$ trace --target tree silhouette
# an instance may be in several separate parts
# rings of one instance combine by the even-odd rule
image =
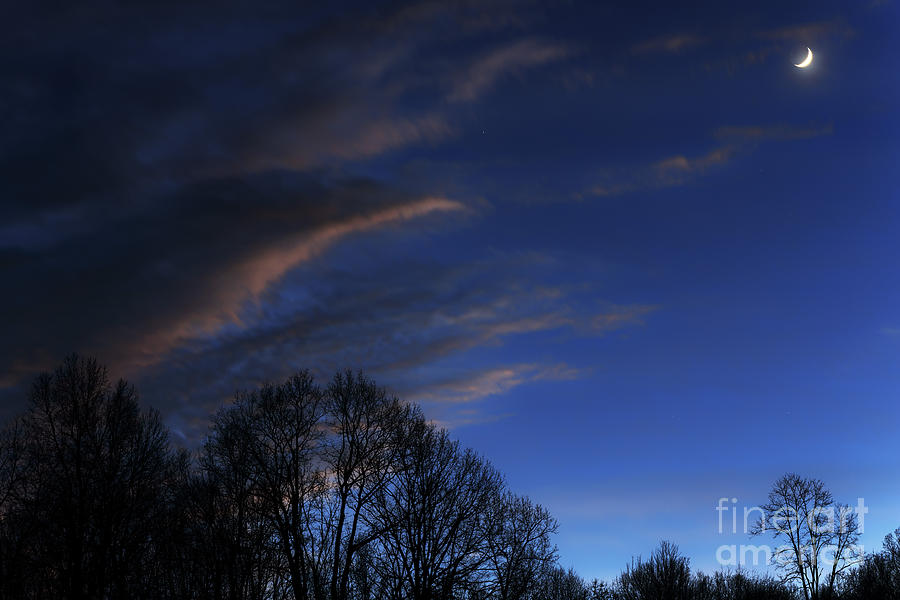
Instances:
[[[848,506],[835,503],[832,495],[821,480],[804,478],[791,472],[777,479],[769,493],[767,503],[761,506],[763,514],[751,530],[754,535],[770,534],[777,540],[787,542],[774,553],[774,558],[784,574],[784,580],[797,583],[807,600],[817,600],[822,597],[823,591],[834,589],[838,576],[861,559],[857,546],[859,535],[859,525],[856,514]]]
[[[900,528],[884,537],[883,548],[881,552],[867,556],[859,568],[849,572],[842,582],[840,597],[846,600],[865,600],[871,598],[878,598],[884,600],[900,600]]]
[[[482,520],[488,529],[485,533],[488,560],[487,565],[492,577],[491,597],[500,600],[511,600],[523,597],[534,588],[537,580],[546,565],[552,564],[556,559],[556,550],[549,538],[557,529],[557,523],[547,510],[525,498],[507,492],[488,509]]]
[[[166,491],[178,481],[180,457],[169,449],[168,435],[155,412],[141,412],[134,389],[123,381],[111,386],[106,370],[93,360],[70,356],[54,374],[40,375],[31,391],[29,409],[6,439],[2,512],[4,524],[4,563],[13,567],[5,569],[3,587],[8,595],[23,597],[108,598],[142,597],[150,594],[154,584],[146,579],[144,565],[154,558],[156,543],[167,535],[157,527],[166,510]]]
[[[447,431],[427,421],[418,407],[399,401],[360,373],[340,372],[322,389],[305,370],[281,382],[241,393],[213,416],[210,432],[193,461],[185,451],[175,451],[157,413],[140,408],[135,389],[123,381],[111,385],[106,370],[93,360],[71,356],[53,373],[36,378],[27,411],[0,431],[0,598],[262,600],[795,600],[799,589],[808,600],[900,599],[900,530],[885,538],[884,551],[869,556],[853,571],[858,527],[854,514],[835,503],[822,482],[789,474],[776,481],[755,531],[786,541],[785,579],[798,587],[743,572],[694,574],[674,543],[664,542],[645,560],[637,558],[610,586],[596,580],[589,585],[573,570],[559,567],[552,539],[558,525],[547,509],[509,491],[502,476],[487,460],[451,439]],[[840,558],[833,567],[820,558],[831,548]]]
[[[362,375],[348,371],[336,374],[327,390],[327,425],[330,434],[325,452],[325,458],[335,504],[335,516],[330,590],[332,600],[347,600],[351,570],[356,553],[393,526],[393,520],[378,520],[374,500],[403,472],[398,467],[402,449],[398,444],[397,433],[414,412]]]
[[[623,600],[689,600],[692,592],[690,568],[688,559],[680,555],[678,546],[668,541],[663,541],[646,562],[639,557],[620,576],[618,582],[618,595]]]
[[[388,598],[409,598],[413,600],[440,600],[452,598],[459,589],[468,587],[486,561],[486,530],[479,521],[492,503],[499,499],[502,488],[502,478],[487,462],[470,450],[462,450],[445,432],[417,417],[408,426],[401,470],[396,481],[385,489],[380,498],[383,522],[392,523],[380,541],[381,558],[378,569],[382,581],[381,596]]]

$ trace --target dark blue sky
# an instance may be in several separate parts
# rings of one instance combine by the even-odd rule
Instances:
[[[716,535],[717,498],[738,497],[741,506],[761,503],[771,482],[786,470],[823,478],[843,502],[865,497],[870,509],[863,540],[871,550],[900,522],[898,427],[900,423],[899,116],[897,2],[741,3],[535,3],[510,0],[496,3],[398,3],[311,9],[295,3],[81,3],[63,8],[27,2],[8,8],[0,28],[0,272],[4,321],[0,365],[4,418],[22,408],[29,379],[73,350],[93,355],[138,385],[145,402],[158,408],[181,441],[196,444],[212,411],[238,390],[308,367],[323,376],[341,367],[361,368],[494,461],[517,490],[546,505],[562,522],[558,542],[562,561],[589,577],[613,576],[633,554],[647,554],[661,537],[676,540],[702,570],[715,567],[715,548],[744,537]],[[809,46],[816,55],[810,69],[796,69]]]

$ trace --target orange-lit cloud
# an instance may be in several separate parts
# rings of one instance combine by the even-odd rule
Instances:
[[[660,177],[664,178],[674,173],[701,173],[712,167],[726,163],[730,159],[734,152],[733,147],[725,146],[713,150],[700,156],[688,157],[684,155],[676,155],[661,160],[654,164],[654,168],[659,172]]]

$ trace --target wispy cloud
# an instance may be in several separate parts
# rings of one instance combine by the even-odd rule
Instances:
[[[464,399],[467,406],[542,379],[571,377],[582,367],[502,353],[509,342],[529,337],[591,335],[640,322],[621,307],[611,309],[562,286],[535,283],[536,258],[458,257],[447,251],[446,263],[397,259],[396,247],[416,256],[434,237],[473,221],[474,193],[448,193],[433,177],[415,179],[393,158],[458,136],[472,107],[508,81],[535,75],[576,55],[577,48],[522,30],[541,10],[518,10],[517,0],[478,4],[425,1],[346,13],[324,7],[319,18],[296,19],[292,2],[261,13],[230,4],[212,14],[207,6],[160,7],[150,28],[138,7],[124,6],[112,15],[89,3],[73,8],[65,26],[20,7],[33,27],[0,22],[0,34],[21,53],[5,69],[4,109],[14,116],[0,138],[0,177],[12,201],[1,204],[0,277],[17,290],[0,298],[0,312],[12,315],[0,344],[0,385],[12,390],[72,350],[93,355],[141,385],[145,397],[187,430],[203,430],[208,411],[240,389],[308,367],[322,374],[343,367],[363,367],[395,389]],[[484,348],[497,352],[492,362],[468,369],[450,364]],[[77,49],[78,77],[58,66],[60,48]],[[186,29],[186,16],[205,25]],[[34,38],[53,39],[52,47],[34,43]]]
[[[837,19],[795,24],[783,27],[766,29],[756,32],[756,37],[771,40],[811,43],[830,37],[849,37],[855,34],[855,30],[842,20]]]
[[[661,181],[669,181],[669,177],[693,173],[703,173],[709,168],[727,163],[732,158],[735,148],[728,146],[713,149],[713,150],[703,155],[688,157],[684,155],[676,155],[660,160],[652,166],[658,173]]]
[[[315,258],[346,237],[392,225],[399,224],[435,213],[461,211],[465,210],[464,204],[443,198],[427,198],[323,224],[310,230],[300,229],[296,234],[274,239],[255,253],[238,257],[231,264],[221,262],[211,266],[216,272],[208,278],[209,288],[196,291],[208,300],[193,311],[180,313],[170,327],[156,329],[143,338],[135,341],[141,349],[141,360],[135,364],[119,364],[127,370],[132,370],[137,366],[145,367],[159,360],[178,343],[203,335],[210,335],[227,323],[240,322],[240,310],[248,302],[257,302],[269,286],[300,265]],[[120,348],[120,362],[122,352],[128,355],[128,349]]]
[[[718,48],[719,57],[704,64],[708,71],[725,71],[732,74],[744,68],[765,63],[770,57],[795,51],[798,46],[813,46],[827,40],[844,40],[852,37],[856,32],[843,19],[836,19],[796,23],[791,25],[754,30],[739,29],[721,30],[717,32],[706,32],[702,35],[693,32],[677,31],[652,37],[632,45],[629,51],[637,57],[663,54],[678,55],[686,54],[690,50],[713,44]]]
[[[278,125],[282,128],[268,135],[257,144],[244,150],[235,161],[227,165],[228,172],[255,172],[273,169],[285,169],[306,170],[326,165],[336,160],[349,161],[361,160],[420,143],[435,144],[454,136],[457,131],[444,115],[433,112],[414,117],[371,114],[369,107],[334,115],[332,119],[292,122],[288,119]]]
[[[643,317],[659,309],[659,307],[650,305],[618,306],[613,305],[604,312],[593,317],[591,321],[592,329],[598,332],[614,331],[625,327],[644,324]]]
[[[630,170],[613,173],[605,177],[603,181],[590,187],[588,191],[579,197],[590,196],[603,197],[620,195],[643,190],[668,188],[684,185],[713,168],[727,164],[737,153],[739,145],[726,145],[715,148],[704,154],[691,156],[678,154],[660,159],[648,165],[634,167]]]
[[[17,60],[5,66],[4,109],[17,117],[6,124],[0,144],[0,176],[11,201],[1,204],[0,278],[16,282],[17,292],[0,300],[2,312],[16,315],[0,345],[0,383],[14,386],[72,349],[96,354],[126,375],[138,375],[184,346],[211,344],[220,331],[245,326],[249,309],[266,310],[266,299],[286,276],[359,236],[382,232],[400,239],[424,228],[444,229],[471,212],[429,182],[404,182],[402,174],[375,181],[361,164],[418,145],[439,144],[458,134],[458,102],[472,103],[506,78],[566,57],[568,48],[528,36],[520,29],[531,16],[508,0],[477,7],[427,0],[353,12],[323,10],[317,19],[280,18],[297,10],[290,2],[260,14],[232,4],[210,14],[207,5],[159,9],[149,29],[139,7],[127,6],[97,19],[103,9],[86,3],[70,11],[74,26],[43,17],[29,5],[0,25],[4,40],[20,49]],[[58,68],[58,48],[78,49],[79,78]],[[517,328],[540,327],[525,317],[479,339],[496,340]],[[201,16],[205,27],[185,28],[185,17]],[[484,34],[502,32],[508,43],[499,46]],[[33,35],[55,40],[53,47],[34,43]],[[447,45],[460,48],[447,59]]]
[[[840,18],[830,20],[792,24],[788,26],[764,29],[737,36],[729,41],[735,49],[731,54],[707,64],[707,69],[712,71],[723,70],[733,75],[744,68],[766,63],[773,56],[783,57],[796,52],[806,46],[813,46],[831,40],[845,40],[855,36],[855,30]]]
[[[802,140],[833,134],[833,126],[828,124],[821,126],[810,125],[798,127],[786,125],[758,126],[724,126],[715,130],[712,135],[720,143],[705,153],[692,155],[676,154],[661,158],[647,165],[639,165],[632,168],[606,174],[602,181],[593,185],[577,197],[601,196],[614,196],[642,190],[668,188],[687,184],[703,174],[732,162],[739,156],[753,151],[759,144],[768,142]]]
[[[833,134],[833,124],[830,123],[822,126],[811,125],[804,127],[797,127],[785,125],[764,126],[733,126],[721,127],[714,132],[715,138],[726,140],[735,140],[739,142],[775,140],[794,140],[814,138]]]
[[[497,257],[464,267],[422,263],[371,265],[351,269],[312,262],[292,273],[266,294],[266,302],[258,307],[247,307],[237,320],[215,334],[185,340],[155,366],[144,371],[139,381],[147,397],[165,399],[167,413],[185,429],[197,411],[212,410],[239,389],[263,380],[277,380],[304,366],[325,377],[340,367],[362,368],[403,397],[441,405],[442,418],[451,418],[456,404],[482,409],[485,415],[497,412],[492,403],[478,403],[538,380],[563,380],[582,375],[585,367],[544,360],[510,363],[505,348],[515,341],[552,334],[561,343],[576,336],[598,335],[627,326],[639,326],[649,308],[596,304],[594,295],[559,287],[554,294],[528,282],[539,266],[521,257]],[[490,347],[490,365],[479,359],[473,368],[470,357]]]
[[[490,401],[508,394],[517,388],[542,381],[570,381],[590,375],[590,369],[573,367],[564,363],[548,364],[531,363],[506,365],[482,369],[449,369],[447,374],[439,375],[433,378],[424,377],[422,382],[415,383],[410,387],[398,387],[402,396],[423,406],[437,424],[450,429],[463,426],[492,423],[516,415],[515,409],[499,408]]]
[[[632,46],[632,53],[637,54],[668,53],[679,53],[687,49],[697,47],[707,43],[707,38],[691,33],[677,33],[657,37],[646,40]]]
[[[519,74],[522,70],[561,60],[573,53],[569,47],[561,44],[550,43],[535,39],[524,39],[493,49],[475,60],[470,66],[455,77],[453,88],[448,97],[451,102],[471,101],[479,97],[489,89],[503,76]]]
[[[471,372],[465,371],[452,378],[431,382],[427,387],[409,390],[408,397],[415,401],[423,403],[438,403],[467,404],[493,396],[505,394],[514,388],[529,383],[545,380],[557,381],[574,379],[582,375],[580,370],[564,364],[549,365],[529,364],[518,364]]]
[[[19,316],[6,333],[34,356],[7,345],[0,347],[0,359],[8,378],[31,376],[15,364],[35,365],[77,349],[104,357],[118,373],[131,376],[161,360],[175,348],[196,338],[213,336],[224,327],[241,323],[247,306],[258,306],[269,289],[287,274],[316,259],[336,245],[361,234],[396,229],[417,220],[419,228],[434,220],[446,222],[447,216],[468,212],[463,203],[445,198],[413,195],[372,181],[282,174],[206,182],[177,190],[173,196],[158,199],[148,210],[98,224],[98,233],[76,236],[59,244],[20,254],[23,260],[5,263],[3,275],[18,282],[18,295],[2,300],[3,308]],[[59,297],[66,297],[67,312],[56,310]]]

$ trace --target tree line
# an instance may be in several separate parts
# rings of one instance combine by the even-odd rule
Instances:
[[[557,552],[550,539],[558,525],[546,509],[509,491],[500,473],[485,459],[451,439],[446,431],[426,421],[418,407],[400,402],[361,374],[341,371],[323,388],[305,370],[282,383],[243,393],[214,416],[209,434],[195,457],[174,447],[157,413],[140,409],[135,389],[123,381],[111,385],[106,369],[93,360],[70,357],[52,374],[39,376],[32,387],[28,411],[4,429],[0,454],[0,594],[5,598],[147,598],[348,600],[362,598],[437,600],[462,597],[508,599],[534,596],[538,579],[554,564]]]
[[[339,372],[323,387],[305,370],[282,382],[239,394],[213,417],[207,437],[194,454],[175,447],[157,412],[141,408],[135,388],[123,381],[112,383],[106,369],[94,360],[71,356],[54,373],[38,376],[30,391],[28,409],[0,432],[0,599],[65,598],[91,600],[129,598],[220,600],[704,600],[900,598],[900,530],[886,540],[885,549],[812,591],[789,576],[780,581],[743,572],[694,573],[675,545],[665,541],[648,559],[635,559],[614,582],[589,582],[559,565],[552,539],[558,523],[545,508],[509,490],[503,476],[484,458],[450,438],[447,431],[427,421],[417,406],[403,403],[360,373]],[[769,508],[776,510],[779,490],[788,498],[797,490],[775,486]],[[830,496],[814,486],[819,501],[830,501]],[[807,567],[801,560],[791,574]]]

